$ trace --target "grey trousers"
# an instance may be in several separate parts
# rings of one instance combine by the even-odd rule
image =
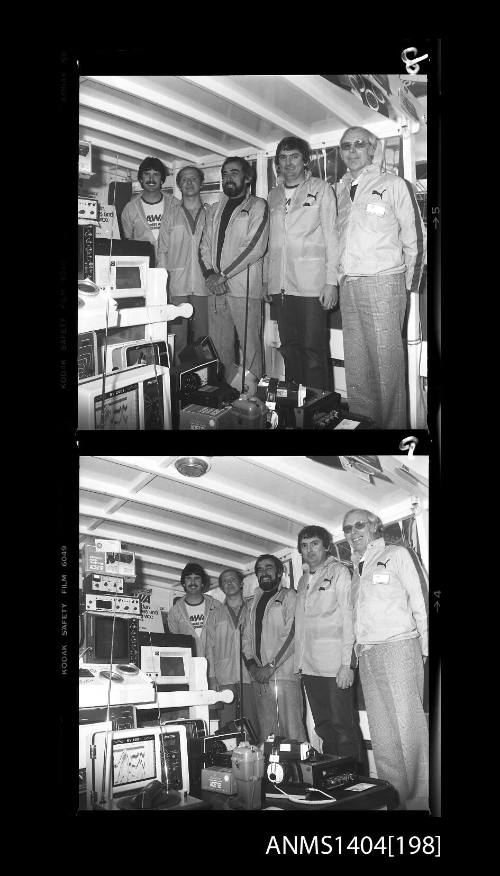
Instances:
[[[375,645],[360,654],[359,668],[366,708],[372,746],[378,777],[391,783],[398,791],[401,809],[428,810],[428,785],[429,773],[428,728],[423,706],[423,692],[424,674],[422,657],[418,638]]]
[[[208,295],[208,321],[209,333],[225,369],[225,377],[228,382],[232,380],[236,373],[234,346],[234,328],[236,328],[240,346],[240,365],[242,365],[244,338],[245,316],[246,299],[227,294],[218,296]],[[256,377],[262,377],[262,300],[249,298],[246,357],[246,368]]]
[[[350,413],[370,417],[379,429],[407,428],[405,353],[402,336],[402,332],[407,306],[407,296],[404,274],[393,274],[381,276],[348,278],[342,282],[340,294],[347,396]]]
[[[256,682],[252,682],[255,694],[255,700],[260,732],[259,742],[264,742],[271,733],[293,739],[299,742],[307,741],[307,737],[303,722],[303,700],[301,684],[299,678],[288,680],[276,680],[272,677],[266,685]]]

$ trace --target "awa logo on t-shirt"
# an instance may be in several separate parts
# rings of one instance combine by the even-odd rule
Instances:
[[[142,205],[145,214],[149,229],[150,229],[156,239],[158,239],[159,232],[164,212],[164,202],[163,199],[159,203],[149,204],[143,200]]]
[[[191,606],[186,602],[186,607],[189,619],[196,632],[197,636],[200,636],[204,624],[205,614],[205,600],[200,604]]]

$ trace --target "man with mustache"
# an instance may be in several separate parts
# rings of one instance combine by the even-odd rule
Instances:
[[[177,305],[189,302],[193,307],[193,315],[189,322],[182,317],[169,321],[168,326],[169,333],[175,334],[176,360],[188,341],[188,325],[192,331],[191,341],[208,334],[207,290],[198,257],[198,252],[207,214],[211,207],[201,201],[200,191],[204,178],[203,170],[189,165],[180,169],[176,177],[176,183],[182,194],[182,202],[175,202],[167,214],[166,221],[161,225],[158,241],[158,267],[165,267],[168,272],[168,296],[172,304]]]
[[[255,392],[258,379],[262,376],[262,354],[261,337],[262,315],[262,266],[268,240],[268,208],[265,200],[251,195],[250,184],[253,178],[252,166],[243,158],[231,157],[225,160],[221,170],[223,194],[218,204],[214,205],[207,217],[200,247],[200,258],[208,292],[208,314],[209,332],[225,370],[225,379],[229,384],[237,377],[238,369],[235,363],[234,332],[236,328],[240,351],[240,367],[243,367],[243,355],[248,283],[248,306],[245,383],[251,393]]]
[[[343,531],[351,549],[354,571],[352,586],[355,646],[378,778],[390,782],[399,793],[399,809],[427,810],[429,763],[427,722],[423,706],[424,666],[428,653],[426,583],[417,561],[405,546],[385,543],[381,519],[367,509],[353,509],[344,516]]]
[[[125,206],[121,215],[122,226],[125,238],[133,240],[148,241],[154,244],[156,259],[158,256],[158,240],[160,229],[166,221],[170,208],[180,202],[171,195],[162,193],[162,186],[167,176],[167,169],[160,159],[153,157],[147,157],[141,163],[138,170],[137,177],[143,189],[142,193],[133,197]]]
[[[243,651],[247,661],[247,668],[253,680],[261,743],[271,734],[287,737],[302,742],[307,739],[302,717],[303,713],[303,701],[299,676],[294,670],[295,590],[280,586],[284,570],[281,560],[273,555],[265,554],[258,557],[254,567],[258,585],[245,624],[243,636]]]
[[[163,621],[166,632],[188,635],[194,638],[196,643],[196,656],[205,657],[206,653],[207,625],[221,612],[221,603],[215,598],[205,594],[210,585],[210,578],[199,563],[188,562],[181,573],[181,584],[185,592],[185,596],[179,599],[172,607]],[[210,668],[208,667],[207,672],[210,676]]]

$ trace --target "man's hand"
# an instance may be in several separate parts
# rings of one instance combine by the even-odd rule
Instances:
[[[268,303],[272,303],[272,297],[268,292],[268,285],[267,283],[263,283],[262,290],[263,288],[263,299]]]
[[[348,666],[342,665],[338,671],[336,679],[337,687],[341,689],[347,689],[351,687],[353,683],[354,677],[354,673],[352,669]]]
[[[205,284],[209,292],[212,293],[219,275],[215,274],[211,274],[205,279]]]
[[[216,273],[208,276],[205,282],[206,287],[211,294],[219,295],[224,294],[227,290],[226,282],[226,278],[221,275]]]
[[[261,684],[266,684],[271,676],[275,671],[273,667],[268,665],[264,666],[252,666],[249,670],[252,677],[255,681]]]
[[[331,285],[325,284],[322,291],[319,296],[319,301],[323,309],[327,311],[332,310],[336,305],[338,301],[338,286]]]
[[[258,666],[254,664],[252,664],[248,667],[248,671],[250,675],[254,681],[258,681],[257,674],[261,667]]]
[[[262,668],[261,673],[261,682],[267,682],[275,672],[275,667],[268,664]]]

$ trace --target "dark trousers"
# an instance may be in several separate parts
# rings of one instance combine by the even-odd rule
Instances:
[[[322,308],[318,298],[284,295],[272,295],[273,312],[277,319],[281,344],[280,351],[284,359],[286,380],[325,390],[332,389],[332,371],[329,352],[329,332],[326,312]]]
[[[336,679],[332,677],[326,677],[302,675],[304,684],[314,721],[316,734],[323,740],[323,753],[353,757],[359,766],[363,761],[363,746],[357,711],[355,707],[353,688],[341,689],[337,687]]]

